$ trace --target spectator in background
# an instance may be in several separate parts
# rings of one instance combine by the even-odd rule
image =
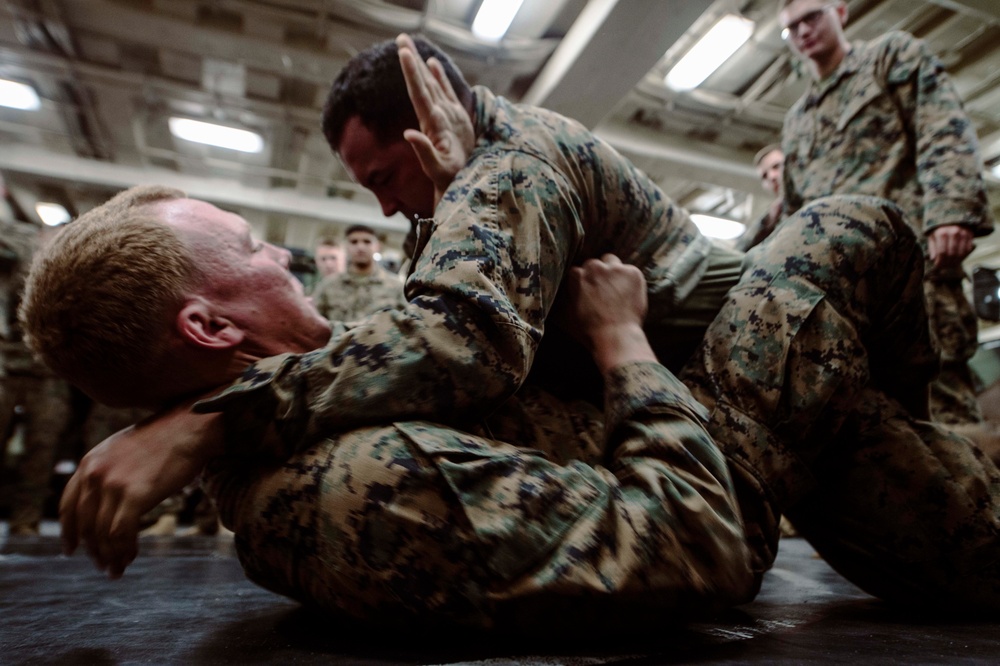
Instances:
[[[332,236],[328,235],[324,235],[319,240],[315,252],[315,262],[321,280],[332,275],[342,272],[344,269],[344,252],[338,240]]]
[[[770,144],[758,152],[754,157],[753,164],[759,176],[763,188],[772,194],[775,198],[766,212],[762,215],[736,240],[735,248],[744,252],[757,245],[769,236],[782,217],[782,171],[784,156],[780,144]]]
[[[326,276],[313,290],[313,301],[321,315],[332,321],[352,321],[383,309],[400,309],[405,303],[402,279],[382,268],[375,256],[382,247],[373,229],[364,225],[357,224],[348,228],[345,235],[348,259],[347,271]]]
[[[843,0],[785,0],[779,15],[784,37],[794,52],[807,62],[814,81],[786,115],[781,142],[784,154],[784,215],[789,215],[817,198],[833,194],[867,194],[889,199],[901,207],[924,245],[927,257],[924,285],[932,332],[940,352],[941,372],[931,386],[931,416],[946,424],[981,423],[968,361],[977,349],[977,318],[963,291],[963,261],[973,249],[973,237],[992,233],[993,223],[981,172],[982,164],[975,131],[943,66],[924,43],[905,32],[892,31],[869,42],[849,43],[843,31],[849,13]]]
[[[9,532],[13,535],[37,535],[51,487],[52,477],[60,439],[70,420],[69,385],[35,359],[24,343],[16,315],[24,283],[33,256],[48,229],[28,221],[0,177],[0,306],[0,433],[0,447],[7,447],[9,438],[17,429],[16,421],[21,420],[23,437],[15,439],[21,444],[14,450],[0,451],[0,460],[10,457],[17,473],[10,496],[11,504]]]

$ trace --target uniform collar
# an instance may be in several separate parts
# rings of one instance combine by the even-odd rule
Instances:
[[[860,43],[856,42],[851,44],[850,48],[842,61],[836,70],[824,79],[817,81],[812,79],[809,90],[809,106],[817,104],[830,90],[834,88],[845,78],[859,70],[861,66],[861,53]]]

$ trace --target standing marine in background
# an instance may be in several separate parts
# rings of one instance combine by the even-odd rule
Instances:
[[[889,32],[870,42],[848,42],[843,31],[849,13],[843,0],[786,0],[779,14],[784,36],[794,52],[807,61],[814,81],[786,115],[782,137],[784,155],[784,215],[790,215],[812,200],[832,194],[864,194],[887,198],[901,207],[923,243],[927,256],[924,285],[932,332],[940,351],[941,373],[931,386],[931,418],[949,424],[982,422],[967,362],[977,349],[977,319],[962,289],[964,260],[973,249],[973,238],[991,233],[994,226],[981,175],[982,164],[975,131],[944,68],[925,43],[904,32]]]
[[[15,483],[10,496],[11,509],[9,531],[10,535],[37,535],[48,497],[59,441],[69,420],[69,385],[35,359],[23,341],[17,318],[17,311],[25,278],[44,231],[39,225],[27,222],[0,178],[0,338],[0,441],[0,446],[6,447],[15,427],[16,416],[21,412],[24,436],[22,450],[17,454]],[[8,449],[5,454],[13,457],[14,453]]]
[[[745,252],[764,241],[773,231],[781,219],[783,208],[782,185],[782,173],[784,157],[780,144],[770,144],[759,151],[754,157],[753,165],[760,179],[762,187],[775,197],[767,209],[735,242],[734,247],[739,250]]]
[[[356,224],[348,228],[345,235],[348,263],[347,271],[329,274],[314,288],[313,301],[320,314],[332,321],[352,321],[384,309],[401,309],[405,304],[402,279],[382,267],[374,256],[382,249],[374,230],[367,226]]]

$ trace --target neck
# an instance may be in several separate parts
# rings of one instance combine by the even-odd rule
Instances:
[[[376,266],[375,261],[365,266],[352,265],[350,268],[350,273],[358,275],[370,275],[374,273]]]
[[[844,40],[840,40],[835,48],[829,52],[824,54],[818,54],[814,59],[810,59],[810,65],[813,75],[816,80],[822,80],[834,73],[841,64],[849,51],[850,45]]]

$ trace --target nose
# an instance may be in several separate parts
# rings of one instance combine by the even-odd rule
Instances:
[[[395,200],[381,195],[378,199],[384,216],[386,217],[390,217],[400,210]]]
[[[276,246],[270,243],[266,243],[267,247],[278,263],[284,268],[289,268],[291,261],[291,252],[287,249]]]

